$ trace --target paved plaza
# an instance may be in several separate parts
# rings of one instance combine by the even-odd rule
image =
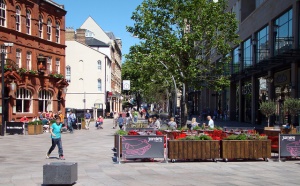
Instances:
[[[184,162],[166,163],[157,161],[153,162],[131,162],[119,164],[113,163],[112,159],[113,135],[117,129],[112,129],[112,119],[105,119],[103,129],[96,130],[93,126],[88,130],[75,130],[74,134],[66,133],[62,135],[63,149],[64,147],[65,162],[78,162],[78,180],[75,185],[78,186],[124,185],[137,186],[149,185],[174,186],[202,185],[209,186],[226,186],[232,185],[243,186],[274,185],[291,186],[300,184],[300,161],[293,160],[281,162],[273,161],[277,158],[272,158],[269,162],[261,161],[249,161],[213,162],[209,161],[201,162]],[[52,162],[64,161],[56,159],[58,156],[57,147],[53,152],[50,159],[45,159],[46,153],[51,145],[50,134],[46,133],[39,135],[12,135],[0,136],[0,186],[32,186],[43,185],[43,165]]]

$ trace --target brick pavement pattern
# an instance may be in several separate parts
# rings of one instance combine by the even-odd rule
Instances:
[[[118,129],[112,129],[113,124],[111,119],[105,119],[103,129],[96,130],[92,122],[90,130],[75,130],[74,134],[66,133],[62,134],[62,141],[66,162],[78,162],[78,180],[75,185],[78,186],[99,186],[103,185],[116,186],[121,186],[125,185],[136,186],[158,185],[165,186],[185,186],[189,185],[222,186],[232,185],[241,186],[274,185],[299,185],[300,181],[300,161],[292,161],[278,162],[271,160],[269,162],[259,161],[249,161],[213,162],[209,161],[203,162],[177,162],[173,163],[151,162],[132,162],[117,164],[112,162],[113,133]],[[53,151],[49,159],[44,158],[51,144],[50,133],[46,133],[39,135],[8,135],[0,137],[0,186],[39,186],[43,184],[43,165],[50,162],[57,162],[62,160],[55,159],[58,157],[57,148]]]

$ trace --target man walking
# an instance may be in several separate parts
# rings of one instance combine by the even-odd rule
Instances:
[[[73,126],[72,126],[75,121],[76,121],[76,117],[74,113],[72,113],[71,109],[67,117],[68,121],[68,128],[71,134],[72,132],[73,134]]]
[[[90,115],[89,110],[87,110],[87,112],[85,114],[85,123],[86,125],[85,127],[88,131],[90,122],[91,117],[91,113]]]

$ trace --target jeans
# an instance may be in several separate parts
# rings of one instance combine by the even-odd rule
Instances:
[[[138,116],[134,116],[134,123],[136,123],[138,119]]]
[[[54,150],[56,145],[58,146],[58,150],[59,156],[63,156],[63,151],[61,138],[52,138],[52,145],[49,150],[48,153],[48,154],[52,154],[50,153]]]
[[[68,128],[71,133],[73,133],[73,131],[72,122],[68,122]]]

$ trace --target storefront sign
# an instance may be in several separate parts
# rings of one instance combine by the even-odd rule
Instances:
[[[139,135],[135,136],[122,136],[122,157],[127,158],[164,158],[164,136],[158,136],[152,135],[154,136],[144,136]]]
[[[22,122],[6,122],[6,133],[13,134],[22,134],[24,130],[24,123]]]
[[[300,135],[298,134],[281,134],[279,138],[280,148],[280,156],[298,157],[300,156]]]
[[[290,69],[287,70],[275,73],[274,76],[274,85],[276,86],[285,85],[290,83]]]

